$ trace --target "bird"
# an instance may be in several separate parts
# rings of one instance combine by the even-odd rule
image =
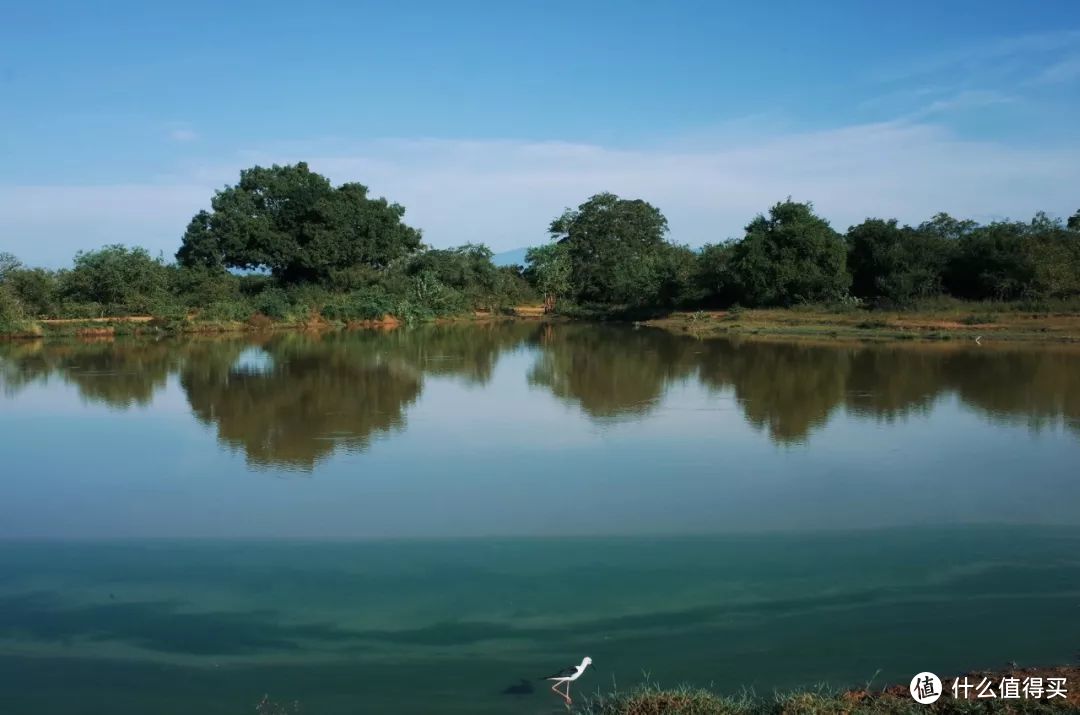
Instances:
[[[578,679],[592,662],[591,657],[585,657],[578,666],[570,666],[552,675],[546,677],[543,680],[554,681],[551,690],[565,699],[567,705],[571,704],[572,700],[570,696],[570,684]],[[559,686],[565,684],[566,687],[565,692],[558,690]]]

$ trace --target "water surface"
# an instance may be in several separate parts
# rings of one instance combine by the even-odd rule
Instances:
[[[580,683],[584,691],[651,678],[766,691],[829,680],[837,685],[986,666],[1069,662],[1080,635],[1080,353],[1070,346],[876,345],[697,340],[642,329],[521,323],[257,338],[0,344],[0,702],[16,713],[146,713],[244,713],[264,694],[303,702],[308,713],[547,713],[561,710],[534,678],[590,654],[598,666]]]

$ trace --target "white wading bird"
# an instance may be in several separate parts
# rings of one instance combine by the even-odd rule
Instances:
[[[570,695],[570,684],[578,679],[592,662],[591,657],[585,657],[579,665],[569,667],[543,679],[554,682],[551,690],[563,697],[568,705],[572,702]],[[566,687],[565,692],[558,689],[563,683]]]

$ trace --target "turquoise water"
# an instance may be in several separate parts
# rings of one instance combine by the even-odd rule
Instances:
[[[1080,355],[1064,347],[925,346],[699,341],[644,330],[518,324],[250,339],[0,344],[0,701],[5,713],[250,713],[261,696],[302,703],[305,713],[565,713],[538,678],[588,654],[596,661],[575,692],[631,686],[645,675],[666,685],[689,681],[730,691],[907,679],[916,671],[1071,662],[1080,638]]]

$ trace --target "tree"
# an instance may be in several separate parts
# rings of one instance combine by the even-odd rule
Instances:
[[[958,241],[979,227],[976,221],[957,219],[941,211],[929,220],[916,227],[919,232],[936,236],[945,239]]]
[[[624,200],[611,193],[602,193],[594,196],[574,210],[569,209],[551,223],[549,231],[556,240],[565,243],[570,266],[571,289],[577,299],[605,303],[646,304],[656,300],[662,280],[661,262],[668,245],[664,239],[668,229],[667,220],[657,208],[642,200]]]
[[[40,317],[47,317],[56,313],[59,287],[56,274],[52,271],[42,268],[18,268],[7,273],[2,282],[9,288],[22,304],[25,311],[28,315]]]
[[[790,305],[801,302],[833,300],[844,296],[852,280],[846,270],[846,249],[842,238],[829,226],[828,222],[813,213],[812,204],[793,202],[790,198],[771,207],[768,217],[759,215],[747,225],[745,237],[734,246],[731,261],[732,271],[739,285],[739,292],[747,303],[755,305]]]
[[[461,246],[445,249],[432,249],[417,254],[408,261],[406,273],[417,280],[419,286],[429,291],[434,291],[447,287],[461,294],[471,308],[496,308],[501,281],[498,268],[492,263],[493,252],[482,244],[465,244]]]
[[[1076,231],[1080,231],[1080,209],[1075,214],[1068,219],[1067,224],[1068,229]]]
[[[353,182],[334,188],[328,179],[310,170],[305,162],[286,166],[256,167],[242,171],[239,183],[214,194],[211,211],[200,211],[189,223],[176,258],[184,267],[255,269],[268,270],[282,282],[326,281],[333,271],[363,265],[380,268],[421,248],[421,232],[402,223],[405,208],[382,199],[368,198],[366,186]]]
[[[106,312],[117,313],[131,312],[138,313],[150,312],[155,303],[168,298],[170,281],[168,269],[160,259],[154,258],[142,247],[130,248],[117,244],[97,250],[77,253],[74,262],[74,268],[61,274],[61,293],[67,300],[100,304]]]
[[[944,273],[950,260],[951,243],[937,233],[920,231],[907,226],[899,227],[896,220],[867,219],[863,223],[850,227],[847,234],[848,252],[848,268],[852,276],[852,294],[865,298],[883,298],[896,303],[906,303],[916,298],[939,294],[942,290]]]
[[[0,252],[0,284],[4,283],[9,274],[16,270],[20,269],[22,265],[18,258],[12,254],[7,252]]]
[[[698,305],[705,296],[698,279],[698,273],[700,269],[699,253],[687,246],[666,243],[659,255],[658,265],[659,283],[656,303],[665,307],[685,307],[691,305]]]
[[[1049,218],[1045,213],[1039,212],[1030,223],[1028,229],[1027,254],[1032,267],[1034,292],[1041,297],[1067,297],[1080,295],[1080,235],[1068,228],[1059,220]]]
[[[741,297],[738,292],[738,281],[732,269],[732,260],[736,242],[730,241],[717,244],[706,244],[699,253],[698,262],[697,281],[704,301],[708,304],[719,307],[726,307],[738,302]]]
[[[544,306],[545,312],[553,311],[557,300],[567,295],[571,289],[571,270],[570,261],[566,245],[562,243],[550,243],[545,245],[528,249],[526,253],[527,268],[524,274],[544,297]]]
[[[976,226],[958,238],[956,256],[951,264],[947,278],[949,292],[958,297],[977,300],[995,299],[1006,300],[1033,296],[1035,274],[1028,247],[1028,226],[1022,222],[999,221],[981,226]]]

